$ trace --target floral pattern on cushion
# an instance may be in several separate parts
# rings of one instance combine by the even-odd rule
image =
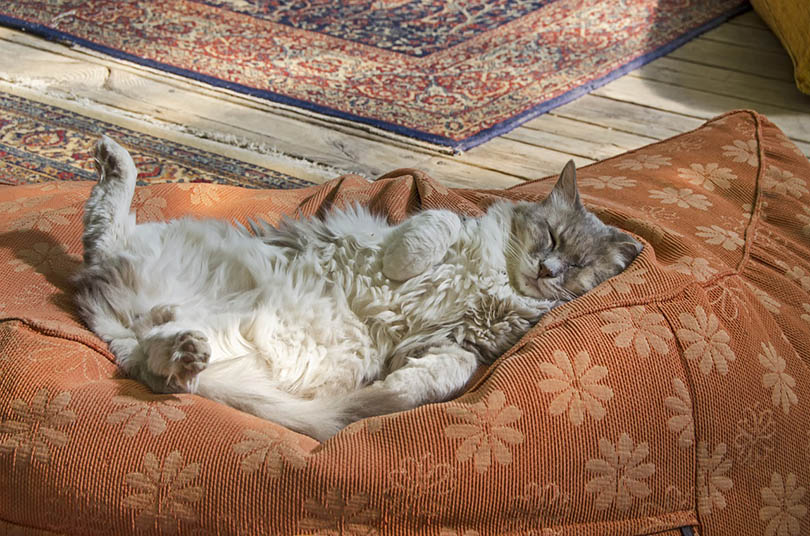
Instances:
[[[319,534],[543,534],[668,533],[682,526],[697,527],[701,535],[750,534],[789,536],[810,533],[810,320],[810,197],[806,185],[810,163],[786,145],[784,136],[764,117],[743,110],[717,118],[700,129],[579,170],[583,200],[604,220],[634,232],[646,246],[628,270],[575,301],[555,309],[495,363],[478,374],[466,393],[452,401],[355,423],[324,444],[214,402],[190,395],[158,396],[119,373],[106,346],[80,323],[71,305],[69,278],[81,254],[81,211],[91,183],[0,186],[0,487],[0,528],[44,533]],[[296,211],[309,215],[359,199],[397,221],[421,207],[444,207],[475,216],[498,198],[540,199],[550,191],[554,178],[537,180],[505,191],[454,190],[443,187],[416,170],[399,170],[374,183],[349,175],[312,188],[260,192],[220,185],[155,185],[137,189],[134,206],[140,222],[192,214],[241,220],[260,214],[273,220]]]

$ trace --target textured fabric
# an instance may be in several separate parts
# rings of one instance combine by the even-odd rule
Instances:
[[[810,3],[800,0],[752,0],[753,7],[779,38],[792,59],[794,67],[794,77],[798,88],[806,94],[810,94]]]
[[[241,0],[213,1],[167,0],[151,3],[134,0],[8,0],[0,3],[0,21],[52,38],[65,39],[120,57],[256,96],[371,125],[434,143],[465,149],[491,138],[534,116],[586,92],[666,52],[748,6],[746,0],[466,0],[458,3],[441,0],[375,0],[290,2]]]
[[[211,182],[257,188],[291,188],[310,185],[310,182],[258,166],[128,129],[66,110],[13,95],[0,92],[0,184],[20,184],[53,181],[95,180],[92,154],[93,148],[102,133],[114,137],[129,147],[139,171],[138,184],[152,184],[166,182]]]
[[[105,345],[78,321],[69,300],[68,278],[80,256],[81,208],[92,184],[72,182],[0,187],[0,470],[0,527],[29,527],[62,534],[133,534],[137,532],[197,534],[424,534],[437,536],[499,534],[575,535],[678,533],[678,527],[693,526],[698,534],[792,536],[810,533],[810,269],[810,164],[775,126],[752,112],[740,111],[716,119],[697,130],[579,170],[582,199],[604,219],[637,234],[646,247],[629,269],[572,303],[556,308],[455,400],[356,423],[323,444],[195,395],[159,396],[119,374]],[[477,215],[495,198],[540,199],[552,188],[553,177],[503,191],[451,190],[412,170],[399,170],[374,183],[350,175],[306,190],[259,191],[207,184],[190,189],[167,183],[137,189],[135,207],[141,222],[191,214],[241,219],[257,214],[273,220],[299,210],[308,215],[353,201],[365,202],[397,221],[418,208],[442,207]]]

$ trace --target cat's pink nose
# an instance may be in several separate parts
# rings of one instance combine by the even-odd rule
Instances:
[[[561,273],[562,269],[562,264],[559,260],[555,259],[545,259],[540,263],[538,273],[538,278],[548,278],[557,277]]]

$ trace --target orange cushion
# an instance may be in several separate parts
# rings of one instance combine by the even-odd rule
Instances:
[[[636,534],[699,526],[700,534],[810,534],[810,367],[810,208],[807,181],[810,164],[775,126],[755,113],[740,111],[713,120],[697,130],[579,170],[582,199],[608,221],[638,234],[646,247],[628,270],[580,299],[556,309],[488,370],[457,400],[357,423],[323,444],[232,409],[192,395],[158,396],[118,373],[104,344],[78,321],[71,306],[68,275],[76,269],[80,254],[81,210],[92,184],[70,182],[0,188],[0,517],[3,530],[36,528],[63,533],[134,534],[143,529],[194,534],[518,534]],[[317,187],[290,191],[257,191],[217,185],[159,185],[137,189],[134,205],[141,221],[192,214],[239,219],[259,215],[272,220],[301,208],[305,214],[358,199],[398,220],[417,207],[445,207],[475,215],[495,198],[540,199],[551,189],[553,177],[502,191],[449,190],[416,171],[401,170],[374,184],[350,175]]]

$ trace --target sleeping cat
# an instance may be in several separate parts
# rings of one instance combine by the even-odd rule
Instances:
[[[554,306],[577,297],[627,267],[642,246],[628,234],[602,223],[580,203],[572,161],[566,166],[550,195],[540,203],[498,201],[481,218],[463,218],[445,210],[427,210],[395,226],[359,206],[331,213],[323,219],[284,220],[277,229],[266,224],[252,224],[253,233],[223,221],[186,219],[136,225],[130,210],[137,172],[129,153],[106,136],[96,146],[95,157],[99,178],[84,208],[84,265],[77,275],[75,299],[81,317],[110,347],[124,371],[158,392],[193,392],[267,419],[322,440],[359,418],[405,410],[450,398],[462,389],[480,363],[491,363]]]

